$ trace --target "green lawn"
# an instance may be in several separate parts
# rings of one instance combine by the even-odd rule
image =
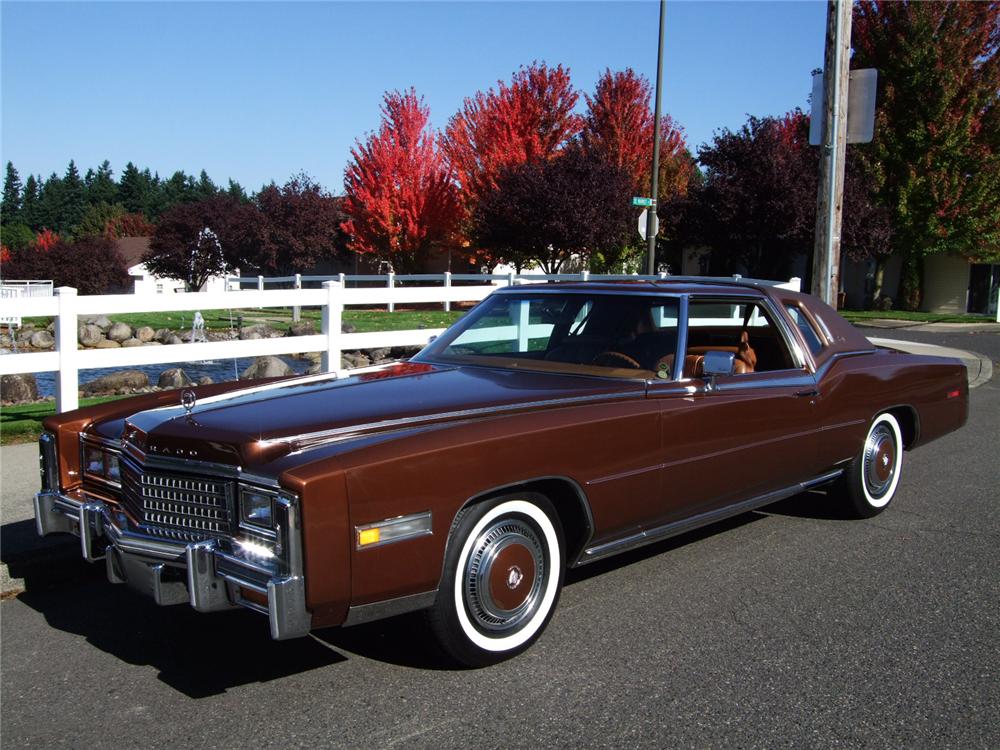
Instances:
[[[45,417],[55,414],[55,401],[0,407],[0,445],[28,442],[37,440],[42,430],[42,421]],[[110,397],[95,397],[79,399],[81,407],[94,405],[124,397],[112,396]]]
[[[839,313],[846,319],[852,322],[879,319],[908,321],[924,323],[982,323],[995,322],[993,318],[984,315],[970,314],[955,314],[920,312],[898,311],[894,310],[884,311],[876,311],[870,310],[862,311],[840,310]]]
[[[423,310],[402,310],[391,313],[383,310],[352,310],[344,310],[343,322],[354,326],[358,332],[448,327],[460,317],[463,311]],[[265,322],[278,330],[286,330],[292,321],[292,312],[290,308],[270,308],[264,309],[211,310],[202,312],[206,328],[212,330],[226,330],[241,325],[247,326]],[[167,328],[179,331],[191,329],[194,312],[178,312],[115,314],[107,317],[116,322],[126,322],[134,328],[146,326],[156,329]],[[321,312],[317,309],[302,309],[301,319],[313,321],[318,332],[321,326]],[[38,327],[45,327],[51,322],[51,318],[27,318],[24,323],[31,323]]]

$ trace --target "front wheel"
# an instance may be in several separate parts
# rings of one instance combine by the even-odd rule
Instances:
[[[902,468],[903,440],[899,423],[892,414],[885,413],[874,418],[861,451],[849,465],[842,480],[842,492],[849,511],[858,517],[869,518],[879,514],[889,505],[896,491]]]
[[[429,612],[431,627],[443,649],[463,665],[483,666],[501,661],[524,651],[538,638],[552,616],[561,590],[564,568],[563,535],[558,516],[547,498],[536,492],[496,497],[461,511],[452,532],[446,555],[445,568],[436,603]]]

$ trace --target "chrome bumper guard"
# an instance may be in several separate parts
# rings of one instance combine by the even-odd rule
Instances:
[[[297,507],[284,497],[278,499],[285,516],[285,547],[282,564],[277,571],[273,562],[253,560],[238,554],[224,542],[216,540],[185,542],[157,538],[133,529],[126,515],[101,500],[85,495],[75,499],[48,488],[35,495],[36,532],[41,536],[53,533],[70,533],[80,537],[81,555],[89,562],[105,560],[108,579],[113,583],[122,583],[153,598],[160,605],[189,604],[199,612],[213,612],[242,606],[268,614],[272,639],[283,640],[307,635],[311,627],[311,616],[306,607]],[[240,589],[249,589],[266,597],[267,607],[241,596]]]

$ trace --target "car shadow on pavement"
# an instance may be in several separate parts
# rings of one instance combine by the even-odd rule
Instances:
[[[89,644],[129,664],[150,666],[158,670],[159,680],[191,698],[201,698],[219,694],[237,686],[274,680],[346,661],[345,657],[309,637],[281,642],[271,640],[266,617],[242,609],[202,615],[187,605],[161,607],[142,595],[107,581],[102,564],[89,565],[79,560],[59,566],[59,571],[25,578],[25,591],[16,598],[42,614],[51,628],[84,637]]]
[[[759,509],[758,513],[765,515],[777,515],[818,520],[845,521],[856,519],[851,514],[846,503],[826,489],[815,489],[786,499]]]

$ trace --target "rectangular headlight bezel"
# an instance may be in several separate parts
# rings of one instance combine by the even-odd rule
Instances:
[[[121,459],[120,451],[111,449],[106,445],[85,439],[81,441],[80,456],[80,471],[84,480],[96,482],[118,490],[121,489],[120,463]]]
[[[276,502],[279,496],[279,492],[253,485],[240,483],[237,495],[237,509],[240,529],[253,535],[262,536],[269,540],[277,540],[276,509]],[[265,509],[269,520],[262,522],[260,516],[254,517],[253,510],[258,509]]]

